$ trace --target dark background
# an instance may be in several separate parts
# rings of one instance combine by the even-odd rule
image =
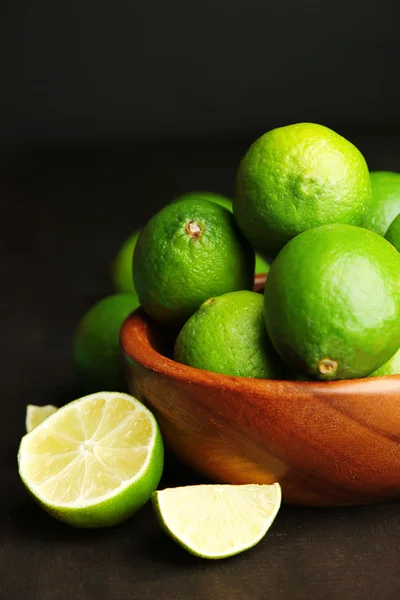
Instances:
[[[0,134],[4,142],[17,143],[150,139],[183,139],[234,136],[261,133],[272,127],[303,120],[310,120],[345,129],[353,127],[363,130],[378,128],[391,129],[399,125],[398,42],[398,19],[400,10],[395,0],[368,1],[362,0],[324,2],[313,0],[272,2],[268,0],[205,0],[198,2],[183,0],[136,0],[116,2],[72,0],[68,1],[2,1],[0,27],[2,48]]]
[[[358,145],[371,168],[400,171],[399,4],[394,2],[335,1],[187,1],[63,2],[3,1],[0,6],[0,241],[1,307],[0,352],[2,405],[0,423],[0,462],[2,489],[0,499],[0,600],[39,600],[212,599],[367,599],[392,600],[400,595],[399,503],[349,509],[317,510],[283,507],[269,535],[252,551],[226,561],[206,563],[186,555],[160,532],[148,505],[127,524],[105,532],[79,532],[55,522],[33,505],[18,480],[15,455],[23,432],[26,403],[62,405],[78,396],[71,354],[73,330],[81,316],[94,302],[112,291],[108,267],[121,242],[161,206],[185,190],[206,189],[231,195],[237,164],[251,142],[270,128],[303,120],[329,125]],[[183,484],[197,480],[168,455],[162,485]]]

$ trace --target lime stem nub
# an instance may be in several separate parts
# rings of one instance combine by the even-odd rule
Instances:
[[[318,365],[318,369],[321,374],[327,375],[331,375],[335,373],[337,369],[338,365],[336,361],[333,360],[328,358],[324,358],[319,361]]]
[[[194,239],[198,239],[201,235],[202,231],[202,228],[196,221],[192,220],[190,221],[189,221],[185,227],[185,231],[190,237]]]

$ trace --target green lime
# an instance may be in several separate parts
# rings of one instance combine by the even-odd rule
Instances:
[[[172,539],[189,552],[202,558],[211,559],[221,559],[237,554],[255,546],[266,534],[274,521],[281,504],[281,489],[278,483],[259,485],[255,484],[241,485],[199,485],[164,489],[153,493],[152,502],[157,517],[163,529]]]
[[[125,240],[118,252],[112,264],[111,270],[111,274],[114,291],[117,293],[136,293],[133,281],[132,267],[134,250],[141,231],[137,230],[130,237]],[[227,197],[217,194],[209,192],[189,192],[174,199],[171,203],[179,202],[190,199],[198,200],[205,199],[217,203],[232,212],[232,201]]]
[[[400,174],[391,172],[371,172],[370,175],[372,191],[372,201],[362,224],[366,228],[384,237],[390,225],[400,212]]]
[[[309,123],[301,123],[271,130],[255,141],[242,160],[237,173],[236,190],[233,206],[235,216],[240,227],[253,246],[273,258],[289,240],[305,230],[328,223],[344,223],[359,225],[362,221],[371,200],[371,186],[368,168],[363,156],[355,146],[332,130],[320,125]]]
[[[61,408],[23,437],[18,453],[19,471],[21,479],[36,501],[52,516],[75,527],[93,528],[110,526],[123,522],[148,501],[159,482],[163,468],[163,443],[156,420],[149,410],[133,397],[120,393],[100,392],[72,402]]]
[[[232,291],[252,288],[254,268],[254,252],[239,230],[231,213],[224,208],[207,200],[186,200],[166,206],[147,223],[140,236],[135,250],[133,265],[134,280],[141,305],[150,316],[163,323],[177,325],[183,324],[199,307],[208,298]]]
[[[136,231],[123,243],[114,260],[112,265],[111,272],[113,287],[116,293],[136,293],[133,281],[132,268],[133,254],[140,232],[141,231]]]
[[[388,241],[400,252],[400,213],[394,220],[389,227],[385,235],[385,239]]]
[[[295,371],[324,380],[362,377],[370,374],[391,358],[400,345],[400,254],[384,238],[363,228],[340,224],[332,224],[308,230],[290,241],[279,254],[272,266],[265,285],[265,316],[268,333],[277,352]]]
[[[73,354],[81,386],[87,392],[103,389],[120,391],[126,388],[123,375],[120,357],[119,332],[123,322],[129,314],[140,305],[136,294],[118,294],[104,298],[92,307],[82,318],[75,332]]]
[[[131,235],[123,244],[117,254],[112,264],[111,272],[113,287],[116,293],[135,293],[132,270],[133,255],[140,232],[140,229]],[[232,213],[232,201],[224,196],[208,192],[191,192],[178,197],[171,202],[174,203],[189,199],[206,199],[222,206]],[[255,274],[268,273],[270,265],[265,258],[256,252],[255,257]]]
[[[175,198],[171,203],[181,202],[187,200],[208,200],[222,206],[231,212],[233,212],[232,205],[232,200],[225,196],[215,193],[207,191],[192,191],[181,195]]]
[[[174,357],[178,362],[209,371],[234,376],[271,379],[282,376],[283,366],[269,341],[264,322],[263,297],[257,293],[249,291],[236,291],[207,300],[185,324],[177,337],[174,353]]]
[[[379,368],[368,376],[371,377],[375,377],[388,376],[393,375],[400,374],[400,349],[390,359]]]
[[[270,263],[262,256],[257,252],[255,254],[255,274],[264,274],[269,272],[270,268]]]

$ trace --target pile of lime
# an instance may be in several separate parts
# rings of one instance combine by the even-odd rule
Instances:
[[[187,197],[164,208],[147,223],[137,240],[133,262],[133,277],[140,304],[151,318],[178,329],[174,351],[175,360],[190,366],[227,375],[268,379],[305,379],[330,380],[359,378],[399,373],[400,321],[400,224],[400,174],[384,172],[370,173],[363,155],[352,143],[328,128],[317,124],[301,123],[272,130],[256,140],[246,153],[238,168],[232,213],[202,197]],[[269,257],[271,264],[266,281],[263,296],[253,291],[254,249]]]
[[[87,313],[83,316],[75,331],[73,349],[73,357],[78,376],[79,388],[86,393],[96,392],[100,389],[111,391],[127,391],[124,379],[120,358],[119,332],[124,319],[140,305],[132,271],[133,255],[142,230],[138,229],[123,243],[112,263],[110,273],[114,294],[104,298],[88,309]],[[235,254],[234,242],[230,239],[230,224],[233,220],[232,200],[219,194],[208,192],[190,192],[173,199],[170,203],[171,211],[180,212],[180,208],[173,205],[189,202],[206,201],[207,207],[211,201],[215,209],[214,220],[227,222],[228,231],[225,235],[226,253],[231,259],[222,264],[220,270],[215,270],[213,293],[218,294],[230,289],[224,281],[226,268],[232,272],[231,290],[240,287],[251,288],[254,275],[266,274],[270,267],[268,260],[259,252],[255,252],[255,265],[253,252],[249,247],[246,254],[242,250],[243,237],[238,233],[239,240]],[[186,314],[190,316],[199,305],[196,297],[185,301],[188,305]],[[180,288],[179,275],[174,276],[174,268],[171,264],[169,273],[172,278],[171,288]],[[201,286],[202,272],[198,268],[198,280],[188,283],[194,287]],[[159,244],[155,244],[153,249],[154,261],[158,261],[157,255],[161,250],[161,239]],[[239,259],[244,261],[240,273],[236,273]],[[147,296],[151,302],[152,291],[148,287]],[[219,243],[212,232],[213,244]],[[214,256],[209,252],[209,260],[214,262]],[[220,222],[217,229],[224,229]],[[199,297],[203,299],[204,295],[199,291]],[[184,308],[178,304],[178,308],[181,312]],[[165,278],[167,287],[169,281]],[[150,256],[147,260],[153,260]]]
[[[202,485],[156,491],[163,470],[163,442],[156,420],[148,409],[126,393],[120,360],[119,333],[123,320],[140,305],[150,318],[170,328],[175,338],[174,359],[189,366],[230,376],[268,379],[331,380],[400,375],[400,173],[370,172],[363,156],[353,144],[325,126],[302,123],[271,130],[253,143],[239,164],[233,201],[211,192],[190,192],[171,201],[123,244],[113,263],[111,275],[115,294],[101,300],[84,315],[74,334],[74,357],[82,388],[92,393],[57,410],[55,406],[28,407],[25,434],[19,450],[20,477],[34,498],[49,514],[77,527],[107,527],[124,521],[151,498],[161,526],[182,546],[196,555],[213,559],[231,556],[256,544],[266,533],[280,508],[281,496],[280,485]],[[262,293],[254,291],[255,275],[267,277]]]

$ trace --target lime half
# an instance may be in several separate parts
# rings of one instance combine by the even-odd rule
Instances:
[[[100,392],[74,401],[60,409],[23,437],[18,454],[19,470],[22,481],[40,505],[49,513],[60,520],[77,527],[98,527],[111,526],[124,521],[149,500],[161,477],[163,465],[163,445],[161,435],[154,416],[136,398],[120,393]]]
[[[154,492],[152,496],[153,507],[164,530],[179,544],[194,555],[209,559],[225,558],[242,552],[254,546],[264,537],[274,520],[281,504],[281,489],[278,483],[270,485],[202,485],[172,488]]]
[[[39,406],[35,405],[27,405],[26,412],[25,426],[28,433],[33,429],[43,422],[45,419],[58,410],[56,406],[50,405]]]

